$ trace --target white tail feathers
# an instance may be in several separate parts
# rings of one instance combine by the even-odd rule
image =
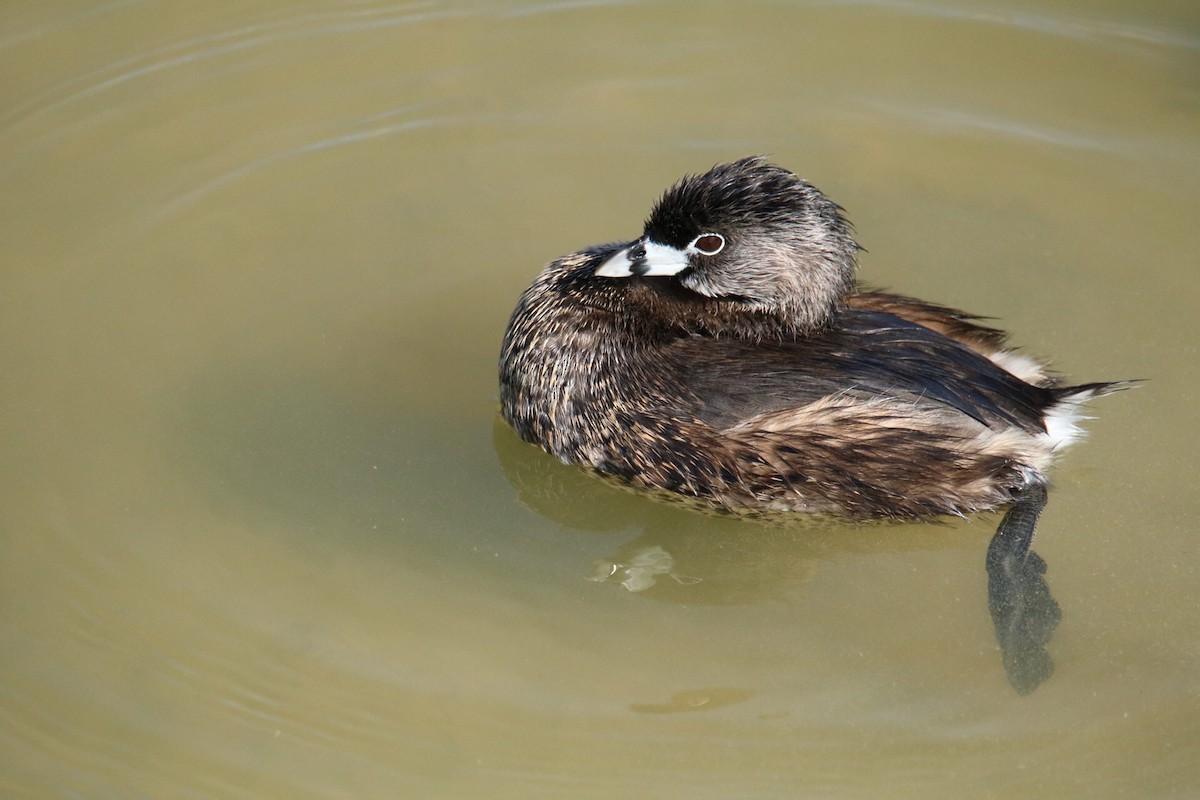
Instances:
[[[1084,420],[1094,418],[1082,414],[1082,408],[1088,401],[1137,385],[1137,381],[1123,381],[1119,382],[1088,384],[1076,387],[1067,387],[1061,390],[1062,394],[1059,400],[1045,411],[1044,421],[1049,441],[1053,450],[1064,448],[1081,439],[1086,433],[1078,424]]]

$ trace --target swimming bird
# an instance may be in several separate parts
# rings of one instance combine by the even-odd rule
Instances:
[[[792,172],[755,155],[679,180],[654,204],[639,238],[582,249],[551,262],[525,291],[509,321],[499,361],[501,412],[520,437],[560,458],[646,489],[665,489],[734,512],[816,513],[853,518],[926,519],[1012,507],[1001,526],[1027,546],[1046,498],[1047,470],[1061,451],[1080,436],[1081,404],[1122,387],[1120,381],[1064,385],[1040,362],[1009,347],[1006,334],[966,312],[897,294],[865,290],[856,283],[858,245],[840,206]]]

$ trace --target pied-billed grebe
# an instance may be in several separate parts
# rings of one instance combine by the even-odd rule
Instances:
[[[853,517],[925,518],[987,510],[1020,501],[1021,513],[1009,516],[1028,538],[1045,499],[1046,471],[1058,450],[1078,437],[1079,404],[1120,387],[1116,383],[1060,386],[1037,361],[1006,349],[1005,335],[963,312],[906,297],[855,288],[856,244],[839,206],[788,170],[752,156],[681,180],[660,197],[637,240],[594,247],[554,260],[524,293],[508,325],[499,364],[503,415],[522,438],[573,464],[583,464],[641,487],[663,489],[704,499],[732,511],[800,511]]]

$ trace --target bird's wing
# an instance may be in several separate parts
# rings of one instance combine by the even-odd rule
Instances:
[[[951,338],[987,357],[1005,348],[1007,334],[1002,330],[981,324],[986,318],[949,307],[906,296],[880,291],[863,291],[847,297],[846,304],[849,309],[883,312],[931,329]]]
[[[990,427],[1015,426],[1034,433],[1044,430],[1043,412],[1055,399],[1052,391],[1023,382],[967,346],[932,329],[886,312],[851,308],[840,311],[831,329],[786,342],[757,342],[715,337],[694,336],[678,339],[665,349],[668,361],[692,394],[693,414],[718,430],[735,427],[754,417],[800,407],[831,397],[863,400],[893,399],[913,403],[914,412],[964,416]]]

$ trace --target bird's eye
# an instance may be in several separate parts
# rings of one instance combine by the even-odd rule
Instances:
[[[693,240],[688,249],[693,250],[703,255],[714,255],[720,252],[725,246],[725,239],[722,235],[715,233],[704,233]]]

